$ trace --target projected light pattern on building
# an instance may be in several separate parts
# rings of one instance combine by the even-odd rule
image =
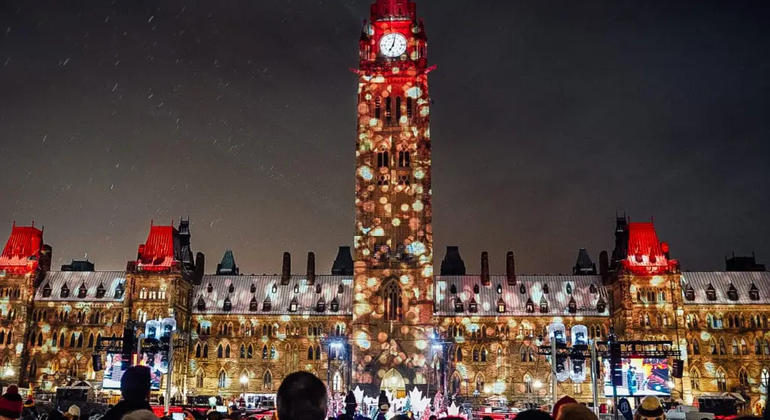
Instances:
[[[306,270],[292,270],[291,255],[284,253],[281,275],[241,275],[233,251],[226,251],[213,276],[206,274],[205,257],[192,251],[189,219],[167,225],[150,224],[147,239],[127,263],[125,271],[96,271],[89,261],[74,261],[58,271],[51,270],[52,248],[44,243],[41,228],[14,225],[0,257],[0,382],[28,384],[45,391],[83,379],[116,385],[115,355],[96,352],[102,338],[120,337],[131,322],[141,336],[149,320],[174,319],[177,329],[172,378],[162,373],[159,388],[179,397],[273,393],[285,375],[301,369],[320,376],[335,393],[359,387],[371,396],[386,388],[399,397],[416,387],[430,396],[440,388],[445,395],[465,397],[503,396],[518,404],[549,401],[551,366],[546,358],[538,355],[538,346],[549,343],[549,326],[557,325],[565,341],[606,340],[612,327],[621,340],[672,340],[680,350],[684,364],[683,379],[664,375],[670,361],[627,362],[625,392],[667,393],[690,404],[699,396],[727,392],[740,393],[752,407],[763,404],[770,378],[770,277],[762,265],[733,258],[727,266],[747,272],[682,272],[652,223],[631,223],[625,216],[616,220],[614,250],[600,253],[598,270],[585,248],[579,251],[572,275],[517,275],[513,252],[497,261],[482,253],[480,275],[468,275],[457,247],[450,247],[434,274],[431,183],[432,171],[426,30],[411,0],[376,0],[359,41],[356,167],[355,221],[352,247],[341,247],[329,276],[317,273],[314,253],[308,253]],[[572,361],[557,365],[558,395],[568,394],[583,402],[591,402],[590,364]],[[490,274],[497,265],[505,275]]]

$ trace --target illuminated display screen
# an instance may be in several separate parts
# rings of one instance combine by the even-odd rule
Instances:
[[[120,389],[120,382],[124,371],[122,367],[122,355],[115,353],[107,353],[106,362],[104,366],[103,385],[103,389]],[[156,358],[158,359],[153,368],[151,365],[151,389],[156,390],[160,389],[161,379],[161,373],[158,368],[160,365],[160,354]],[[139,363],[141,365],[148,366],[146,353],[143,358]]]
[[[162,374],[160,369],[161,365],[161,354],[155,354],[152,361],[148,360],[148,354],[143,353],[141,359],[138,364],[144,366],[149,366],[151,373],[151,389],[156,390],[160,389]]]
[[[120,389],[120,381],[124,371],[122,368],[122,358],[121,354],[112,353],[108,353],[106,359],[104,366],[103,385],[103,389]]]
[[[617,396],[646,396],[650,395],[659,396],[670,396],[668,359],[623,359],[622,366],[623,385],[617,387]],[[611,372],[608,360],[604,360],[605,368],[604,390],[606,396],[612,396],[613,392],[611,378]]]

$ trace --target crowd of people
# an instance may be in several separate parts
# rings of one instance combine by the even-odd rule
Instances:
[[[326,385],[313,374],[305,372],[297,372],[287,376],[279,386],[276,399],[276,410],[271,420],[335,420],[326,418],[328,405]],[[99,416],[99,420],[161,420],[154,413],[149,403],[151,384],[150,370],[143,366],[135,366],[126,370],[121,379],[121,401]],[[95,420],[94,416],[81,413],[80,408],[75,405],[70,406],[65,413],[55,408],[48,413],[38,413],[31,398],[24,402],[16,385],[10,385],[0,399],[0,420]],[[554,405],[552,413],[536,410],[529,410],[517,414],[514,420],[598,420],[597,416],[588,408],[569,397],[564,397]],[[666,420],[666,415],[660,402],[655,396],[647,396],[634,413],[633,420]],[[356,415],[356,403],[346,404],[345,411],[336,420],[371,420]],[[230,416],[211,409],[206,415],[205,420],[238,420],[241,416],[235,412]],[[387,398],[381,398],[379,404],[379,413],[375,420],[385,420],[390,407]],[[412,413],[403,413],[388,420],[413,420]],[[755,416],[743,416],[735,420],[763,419]],[[184,412],[185,420],[196,420],[190,412]],[[766,410],[764,420],[770,420],[770,410]],[[463,420],[460,418],[450,417],[442,420]],[[437,420],[436,416],[430,416],[429,420]],[[481,420],[493,420],[490,416]]]

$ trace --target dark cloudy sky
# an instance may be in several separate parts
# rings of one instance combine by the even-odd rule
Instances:
[[[277,273],[284,249],[301,261],[308,250],[316,251],[319,269],[328,270],[338,246],[352,243],[353,215],[356,77],[348,70],[357,65],[357,40],[371,0],[4,0],[0,6],[0,234],[5,238],[13,221],[43,225],[57,265],[87,253],[98,269],[122,269],[146,237],[151,220],[162,224],[189,214],[193,222],[193,249],[206,252],[210,272],[226,248],[232,248],[244,273]],[[722,269],[725,254],[757,252],[759,259],[770,264],[770,62],[769,9],[767,1],[608,1],[418,0],[418,11],[425,19],[430,42],[430,59],[439,69],[431,74],[435,229],[437,263],[449,243],[459,245],[471,272],[478,270],[478,253],[489,250],[494,271],[504,273],[504,251],[516,250],[520,273],[568,273],[580,246],[587,246],[592,256],[612,246],[615,212],[626,211],[635,221],[654,219],[659,233],[688,270]]]

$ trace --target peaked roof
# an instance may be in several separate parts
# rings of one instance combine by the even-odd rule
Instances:
[[[352,316],[352,276],[340,276],[316,275],[314,285],[309,285],[304,275],[292,275],[288,285],[281,285],[281,275],[245,276],[225,276],[207,275],[202,277],[201,284],[194,287],[193,298],[196,304],[193,308],[194,314],[220,314],[287,315],[320,316]],[[318,312],[315,307],[322,298],[326,305],[324,312]],[[257,311],[250,310],[251,302],[255,299],[260,304]],[[231,305],[231,311],[224,310],[224,303],[229,297]],[[334,299],[339,306],[337,311],[332,311],[330,305]],[[264,301],[270,302],[270,311],[264,310],[262,305]],[[297,310],[292,312],[289,307],[293,301],[297,304]],[[198,304],[202,301],[204,305],[204,309],[199,309]],[[316,293],[320,287],[320,293]]]
[[[181,266],[175,251],[178,249],[178,231],[172,226],[156,226],[152,225],[146,243],[139,246],[137,262],[136,267],[142,271],[164,271]]]
[[[9,238],[0,256],[0,270],[15,273],[26,273],[36,270],[38,265],[43,244],[43,231],[33,226],[17,226],[14,224]]]
[[[573,274],[596,274],[595,270],[595,266],[588,253],[586,248],[580,248],[577,258],[576,263]]]
[[[37,289],[35,295],[35,301],[78,301],[85,302],[89,301],[106,302],[118,302],[123,301],[124,293],[117,300],[115,297],[115,292],[118,286],[122,284],[125,288],[125,272],[119,271],[81,272],[71,271],[49,271]],[[61,298],[61,289],[66,286],[70,291],[69,297]],[[105,294],[102,298],[97,297],[97,290],[101,285],[105,290]],[[79,297],[80,288],[84,286],[86,290],[86,295],[83,299]],[[43,290],[50,287],[52,293],[47,297],[44,296]]]
[[[217,275],[239,275],[239,270],[234,259],[234,255],[232,250],[226,250],[221,261],[217,266]]]
[[[517,276],[517,286],[508,286],[506,276],[498,275],[490,276],[490,286],[481,286],[481,276],[436,276],[435,281],[435,313],[440,316],[543,316],[537,307],[534,313],[527,312],[526,306],[535,302],[539,305],[544,302],[548,305],[548,314],[555,316],[610,316],[605,304],[608,300],[606,288],[602,285],[600,276]],[[576,304],[576,314],[569,314],[569,304],[573,297]],[[463,312],[456,312],[457,299],[465,306]],[[477,306],[477,312],[470,312],[468,306],[474,300]],[[500,298],[505,303],[505,312],[498,312]],[[598,310],[600,300],[604,302],[605,310]]]
[[[699,304],[710,305],[720,304],[735,305],[749,304],[754,305],[766,305],[770,303],[770,272],[684,272],[681,278],[684,293],[691,288],[694,292],[694,300],[688,300],[685,295],[684,305],[695,305]],[[733,287],[737,293],[737,300],[731,300],[728,295],[728,291]],[[706,291],[711,287],[715,293],[716,300],[709,300]],[[753,288],[759,292],[759,300],[752,300],[750,292]]]
[[[377,0],[371,7],[371,17],[373,21],[377,20],[406,18],[412,20],[416,20],[416,4],[411,0]]]
[[[627,253],[626,259],[623,262],[624,267],[629,270],[638,274],[653,274],[665,272],[672,269],[677,265],[675,260],[669,261],[664,251],[664,245],[659,242],[653,223],[648,223],[629,223],[628,228],[629,235]]]

